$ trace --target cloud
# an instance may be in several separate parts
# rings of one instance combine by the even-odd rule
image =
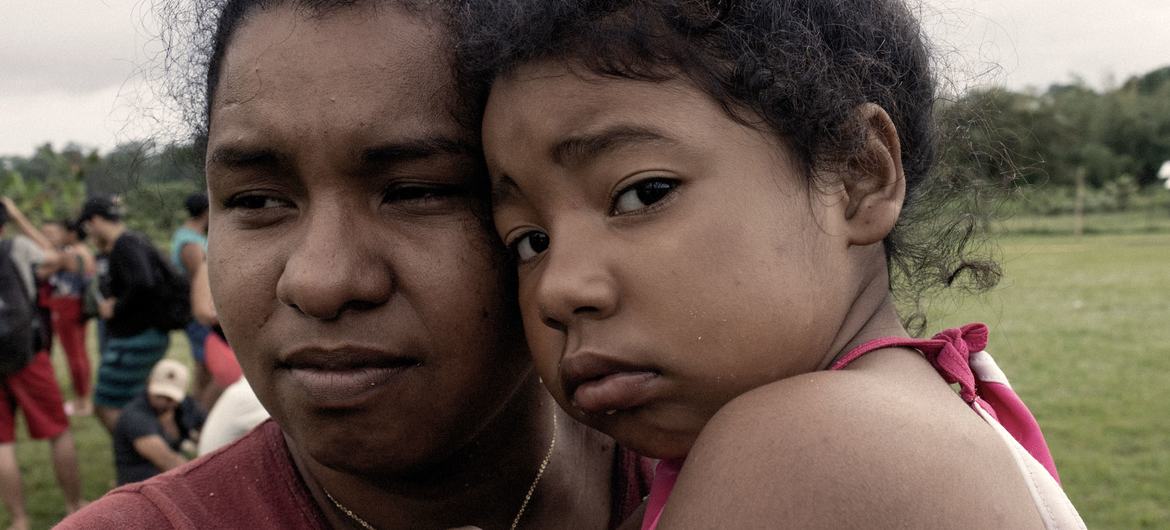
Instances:
[[[9,155],[29,156],[37,146],[50,141],[59,149],[69,143],[76,143],[86,148],[97,148],[104,152],[121,142],[145,138],[157,138],[164,142],[174,138],[162,135],[168,128],[166,124],[175,122],[176,118],[169,116],[164,108],[158,105],[144,84],[139,83],[108,87],[82,93],[53,91],[31,94],[9,95],[0,98],[0,114],[3,118],[3,128],[0,132],[0,156]],[[17,130],[20,134],[7,134]]]
[[[145,55],[144,43],[149,42],[148,31],[141,11],[135,9],[141,2],[134,0],[7,0],[4,6],[4,31],[0,33],[0,85],[0,94],[7,96],[33,94],[47,90],[81,94],[107,89],[127,82],[135,74],[136,65],[143,64]]]
[[[1104,88],[1112,76],[1117,82],[1170,64],[1170,30],[1170,3],[1160,0],[1126,0],[1115,2],[1101,2],[1097,0],[1067,0],[1057,3],[1047,0],[928,0],[925,8],[924,25],[930,35],[952,47],[962,57],[955,60],[970,72],[993,72],[974,84],[1002,84],[1014,89],[1032,87],[1043,89],[1054,83],[1070,82],[1074,74],[1082,77],[1091,87]]]

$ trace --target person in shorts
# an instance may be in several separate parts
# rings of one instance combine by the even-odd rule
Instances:
[[[15,427],[17,410],[23,411],[29,435],[34,440],[49,440],[55,475],[65,498],[66,511],[71,514],[82,506],[80,475],[74,442],[65,413],[63,402],[47,349],[35,346],[35,352],[24,366],[0,377],[0,499],[9,513],[11,529],[27,529],[29,524],[15,449]],[[35,298],[34,277],[46,277],[56,271],[61,259],[48,240],[28,221],[10,198],[0,196],[0,237],[4,236],[5,226],[11,219],[22,232],[13,238],[7,252],[0,254],[0,274],[19,275],[30,306]]]
[[[97,381],[93,396],[96,414],[105,428],[112,432],[122,408],[141,392],[151,369],[165,354],[169,345],[169,335],[158,323],[160,311],[162,280],[156,265],[163,260],[145,235],[129,230],[123,222],[121,211],[112,200],[101,196],[86,200],[78,221],[100,250],[108,256],[108,285],[98,306],[99,314],[106,322],[106,340],[102,348]]]

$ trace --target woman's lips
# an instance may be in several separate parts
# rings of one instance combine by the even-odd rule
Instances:
[[[361,405],[379,391],[407,372],[422,365],[419,359],[377,349],[357,347],[337,347],[333,348],[305,348],[282,357],[277,367],[285,372],[297,390],[305,395],[314,407],[329,409],[353,408]]]
[[[310,368],[289,368],[288,373],[292,380],[310,399],[314,405],[320,408],[331,409],[353,408],[359,405],[383,387],[417,365],[413,364],[393,367],[366,367],[336,370],[329,370]]]

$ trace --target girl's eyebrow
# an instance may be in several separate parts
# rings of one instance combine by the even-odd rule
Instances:
[[[616,150],[634,145],[647,144],[676,144],[677,140],[654,128],[639,125],[617,124],[597,132],[584,134],[563,139],[550,149],[550,156],[553,162],[563,167],[583,167],[598,157]]]

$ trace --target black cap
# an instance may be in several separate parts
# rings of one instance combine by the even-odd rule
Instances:
[[[109,197],[92,197],[87,199],[82,208],[81,213],[78,218],[78,224],[91,220],[95,216],[99,216],[105,219],[113,221],[118,221],[122,218],[122,213],[116,204]]]

